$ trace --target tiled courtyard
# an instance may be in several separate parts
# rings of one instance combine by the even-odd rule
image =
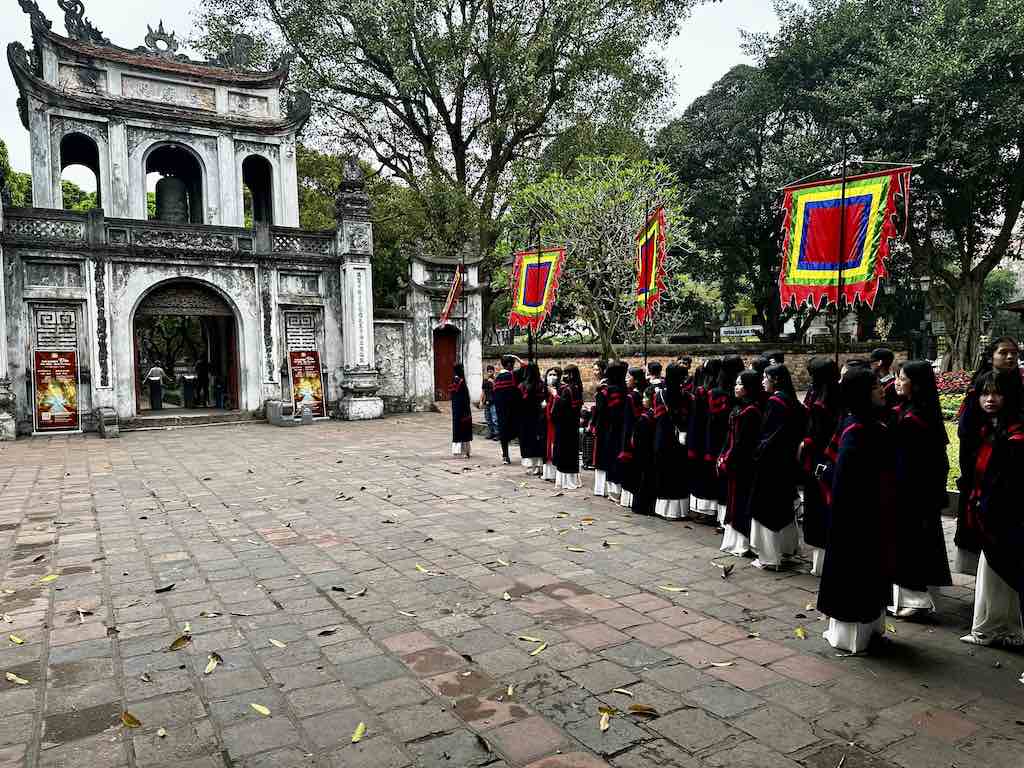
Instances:
[[[1024,751],[1024,655],[962,645],[973,593],[969,582],[945,591],[934,624],[892,621],[883,649],[872,657],[839,656],[819,639],[823,623],[814,608],[816,579],[799,572],[766,573],[719,554],[713,527],[638,517],[582,490],[564,494],[499,462],[495,444],[478,440],[471,461],[448,457],[449,417],[427,413],[370,423],[326,423],[286,430],[262,424],[131,433],[111,442],[88,436],[23,439],[0,446],[0,672],[0,727],[0,765],[80,768],[129,766],[387,768],[488,766],[662,768],[886,768],[1021,768]],[[630,705],[652,708],[656,714],[630,713]],[[716,564],[737,563],[727,579]]]

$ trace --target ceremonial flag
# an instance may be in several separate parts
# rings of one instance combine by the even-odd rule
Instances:
[[[526,250],[516,253],[512,282],[512,304],[508,321],[509,327],[526,327],[535,332],[539,329],[554,303],[559,277],[564,263],[566,251],[564,247],[551,247]]]
[[[456,269],[448,294],[439,319],[439,326],[445,325],[448,321],[451,314],[462,295],[465,281],[464,269],[464,265],[459,265]]]
[[[664,287],[665,267],[665,237],[666,221],[664,209],[659,207],[648,219],[636,236],[637,251],[637,284],[635,293],[636,311],[636,325],[643,325],[651,314],[654,306],[659,300]]]
[[[779,281],[780,297],[783,308],[794,302],[798,305],[806,302],[820,308],[822,301],[837,303],[840,247],[840,211],[845,210],[842,251],[843,295],[850,306],[858,298],[873,306],[880,278],[887,276],[885,263],[889,255],[889,240],[897,236],[895,220],[896,194],[902,194],[905,213],[909,208],[910,166],[851,177],[846,180],[845,209],[842,205],[842,180],[835,179],[788,187],[784,191],[783,259]]]

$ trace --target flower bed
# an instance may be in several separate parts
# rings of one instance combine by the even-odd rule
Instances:
[[[952,394],[961,395],[965,394],[969,389],[973,373],[969,371],[961,370],[939,373],[936,378],[937,388],[940,395],[948,395]]]
[[[944,419],[948,421],[953,421],[957,419],[959,411],[964,395],[960,394],[940,394],[939,397],[941,411]]]

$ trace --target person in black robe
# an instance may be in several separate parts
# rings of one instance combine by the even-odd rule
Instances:
[[[623,446],[618,458],[621,468],[621,491],[619,499],[620,506],[632,508],[632,495],[636,492],[639,475],[639,471],[633,459],[631,448],[632,432],[637,421],[644,410],[643,405],[644,393],[648,385],[643,368],[636,367],[628,369],[626,403],[623,412]]]
[[[754,475],[754,456],[760,437],[762,414],[760,406],[763,377],[752,369],[739,372],[735,381],[733,394],[734,406],[730,412],[726,443],[716,464],[727,488],[727,499],[721,550],[739,556],[745,556],[749,550],[749,540],[751,520],[749,516],[751,487]]]
[[[536,362],[530,362],[525,367],[522,381],[519,385],[520,400],[519,405],[519,443],[522,465],[527,469],[529,474],[540,475],[544,459],[546,422],[542,405],[547,393],[546,387],[542,381],[539,368]]]
[[[980,533],[967,513],[967,502],[974,484],[973,475],[978,451],[981,444],[981,431],[987,420],[980,407],[976,383],[990,371],[1004,371],[1016,374],[1016,381],[1010,380],[1009,386],[1024,388],[1024,371],[1019,366],[1019,344],[1011,337],[1002,337],[993,341],[983,352],[981,361],[968,392],[963,400],[958,417],[959,456],[960,477],[957,484],[960,491],[956,531],[954,541],[956,546],[955,571],[973,575],[977,569],[979,555],[981,550]]]
[[[687,433],[692,397],[682,389],[685,370],[679,363],[672,363],[667,368],[663,387],[656,392],[654,403],[655,427],[654,455],[656,475],[655,488],[655,514],[666,519],[683,519],[688,517],[690,488],[686,446]]]
[[[815,356],[808,362],[807,369],[812,383],[803,402],[808,412],[807,429],[798,453],[802,476],[803,490],[803,510],[802,525],[805,544],[812,548],[812,575],[820,576],[824,560],[829,516],[829,491],[817,475],[817,468],[826,462],[825,453],[837,429],[840,415],[840,394],[839,369],[833,358],[826,356]]]
[[[705,459],[714,467],[725,445],[729,430],[729,420],[735,402],[734,393],[738,376],[744,369],[743,360],[737,355],[731,354],[723,357],[717,384],[711,391],[708,398],[708,424],[705,437]],[[723,523],[728,499],[728,491],[725,477],[718,473],[716,481],[716,497],[719,507],[719,521]],[[759,388],[759,408],[763,401],[763,389]]]
[[[512,464],[509,454],[509,443],[518,436],[519,428],[519,402],[521,398],[513,372],[517,359],[512,355],[504,355],[501,359],[502,370],[496,377],[494,382],[493,397],[498,419],[498,428],[504,465]]]
[[[449,389],[452,412],[453,434],[451,448],[452,456],[464,455],[466,459],[470,458],[470,448],[473,437],[473,429],[470,393],[465,378],[464,364],[456,363],[453,369],[453,380]]]
[[[580,487],[580,428],[583,394],[583,387],[580,372],[577,366],[570,364],[565,368],[564,381],[558,392],[553,410],[555,429],[554,462],[556,470],[555,486],[568,490],[574,490]]]
[[[995,644],[1012,649],[1024,649],[1024,624],[1021,613],[1024,588],[1024,514],[1020,499],[1020,474],[1024,461],[1024,423],[1021,419],[1021,392],[1018,373],[1006,370],[985,372],[976,382],[979,410],[984,418],[972,479],[972,487],[967,506],[981,545],[976,581],[974,613],[971,632],[960,639],[964,642],[986,646]]]
[[[643,395],[641,412],[634,425],[631,437],[630,450],[637,474],[636,488],[632,496],[632,511],[638,514],[653,515],[655,506],[655,487],[657,472],[654,449],[655,439],[655,422],[652,404],[655,400],[657,389],[649,385]]]
[[[895,356],[891,349],[883,348],[876,348],[870,353],[869,360],[872,369],[878,377],[885,396],[885,406],[888,412],[900,404],[900,399],[896,385],[896,376],[893,370]]]
[[[618,459],[622,443],[623,416],[625,405],[625,381],[627,368],[625,362],[617,361],[609,364],[606,370],[607,384],[597,390],[593,412],[592,426],[595,436],[595,477],[594,494],[600,496],[618,496],[620,490],[619,481],[615,479],[619,464]]]
[[[556,470],[554,463],[554,448],[556,432],[554,409],[562,379],[562,372],[560,367],[551,367],[545,373],[546,395],[543,405],[544,420],[542,433],[545,451],[542,478],[546,481],[555,482]]]
[[[783,559],[793,556],[799,551],[799,531],[795,521],[798,498],[797,490],[799,466],[797,460],[798,448],[806,430],[806,410],[796,397],[790,373],[784,365],[771,365],[764,371],[763,386],[768,395],[758,447],[755,453],[755,472],[750,501],[750,515],[752,520],[750,546],[757,556],[753,566],[779,569]]]
[[[921,360],[905,362],[897,378],[896,389],[903,402],[894,409],[891,431],[894,439],[897,492],[897,569],[890,612],[903,619],[934,613],[936,606],[927,588],[952,585],[941,515],[947,503],[946,488],[949,466],[946,448],[948,443],[931,362]]]
[[[703,362],[694,377],[693,390],[693,405],[687,432],[687,457],[689,462],[691,491],[690,509],[701,517],[704,522],[717,524],[719,520],[717,454],[713,456],[706,455],[706,451],[709,416],[709,392],[717,383],[722,361],[718,358],[711,358]]]
[[[832,647],[854,653],[866,651],[872,638],[882,633],[884,610],[889,601],[895,570],[895,537],[896,497],[890,434],[876,416],[884,406],[884,392],[874,373],[868,367],[848,370],[842,385],[842,396],[846,413],[840,425],[836,460],[829,472],[832,485],[831,521],[817,603],[818,610],[830,619],[823,636]]]

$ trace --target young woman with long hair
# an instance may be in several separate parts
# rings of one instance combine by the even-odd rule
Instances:
[[[451,448],[452,456],[464,455],[466,459],[470,458],[470,448],[473,437],[473,429],[470,393],[465,379],[464,367],[462,363],[456,363],[453,368],[453,381],[449,388],[452,411],[453,433]]]
[[[613,479],[622,443],[623,413],[625,405],[625,383],[627,367],[624,362],[616,361],[609,364],[605,372],[607,383],[596,392],[591,426],[595,436],[594,463],[595,468],[594,495],[601,496],[611,495],[617,497],[620,489],[618,485]]]
[[[641,412],[634,425],[630,443],[630,452],[637,470],[636,489],[632,495],[632,512],[639,514],[650,515],[654,513],[655,502],[656,464],[654,452],[655,434],[656,429],[653,405],[658,391],[654,386],[648,386],[643,395]]]
[[[812,383],[803,402],[809,414],[804,438],[798,450],[798,460],[800,464],[803,484],[803,513],[802,524],[805,544],[812,549],[812,575],[820,576],[826,543],[829,512],[829,491],[817,476],[817,468],[826,461],[825,453],[836,431],[840,416],[840,396],[839,369],[833,358],[826,356],[814,356],[806,366]]]
[[[717,461],[718,470],[727,488],[726,510],[723,518],[724,532],[721,550],[742,557],[749,551],[750,519],[749,515],[751,486],[754,474],[754,457],[758,444],[761,429],[762,415],[760,404],[762,397],[762,376],[752,369],[739,372],[735,379],[733,394],[734,407],[730,411],[726,443]]]
[[[717,522],[719,517],[718,490],[718,481],[716,465],[717,455],[706,457],[706,449],[709,415],[709,401],[710,391],[717,383],[722,361],[718,358],[708,358],[698,369],[694,377],[693,394],[693,404],[687,431],[687,456],[689,464],[691,492],[689,509],[705,522]]]
[[[627,508],[632,508],[632,496],[636,492],[639,475],[639,469],[636,464],[631,449],[631,443],[633,430],[643,411],[644,394],[648,385],[644,369],[638,366],[628,369],[626,403],[623,414],[623,446],[618,458],[621,466],[621,491],[618,504]]]
[[[683,390],[685,368],[678,363],[673,362],[666,368],[664,386],[657,390],[654,400],[655,431],[654,446],[655,476],[655,514],[666,519],[683,519],[689,516],[689,475],[686,446],[687,432],[692,397]]]
[[[571,491],[581,487],[580,476],[580,438],[579,429],[583,400],[583,386],[580,371],[576,365],[570,364],[565,369],[564,382],[558,392],[553,410],[555,425],[554,463],[556,471],[555,486]]]
[[[554,408],[562,378],[561,367],[550,367],[545,373],[546,396],[544,402],[544,429],[543,433],[545,450],[542,480],[554,482],[556,473],[554,462],[554,447],[556,431],[554,415]]]
[[[933,613],[936,607],[928,588],[952,585],[941,515],[948,498],[946,488],[949,466],[946,448],[948,443],[931,362],[920,360],[904,362],[896,379],[895,390],[901,401],[894,410],[892,425],[894,447],[897,502],[897,561],[891,613],[904,618]]]
[[[545,451],[543,434],[546,430],[542,405],[545,399],[547,391],[536,362],[529,362],[526,367],[520,387],[519,420],[519,442],[522,464],[530,474],[537,475],[541,474]]]
[[[730,416],[736,401],[734,393],[738,375],[745,370],[742,358],[735,354],[727,354],[722,360],[717,382],[710,391],[708,397],[708,414],[704,448],[705,460],[714,467],[725,446],[730,427]],[[717,503],[718,514],[717,519],[720,524],[724,522],[728,499],[727,485],[724,476],[716,474],[712,497]]]

